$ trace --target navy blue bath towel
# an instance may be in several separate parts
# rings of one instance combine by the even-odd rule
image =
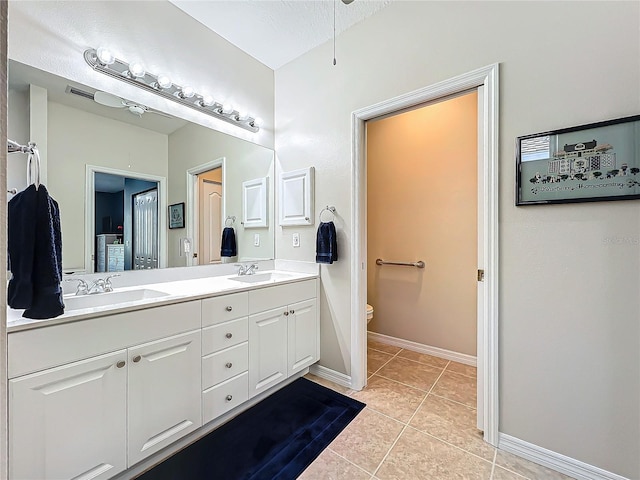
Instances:
[[[9,265],[12,275],[8,288],[8,303],[11,308],[24,309],[23,317],[38,319],[54,318],[64,313],[64,307],[60,283],[62,278],[62,269],[61,236],[59,206],[49,195],[44,185],[30,185],[27,189],[15,195],[10,201],[8,207],[8,249]]]
[[[332,222],[321,222],[317,230],[316,249],[316,263],[321,263],[330,264],[338,260],[337,247],[337,237],[334,223]]]
[[[237,248],[235,232],[232,227],[225,227],[222,232],[221,249],[221,257],[230,257],[237,256]]]

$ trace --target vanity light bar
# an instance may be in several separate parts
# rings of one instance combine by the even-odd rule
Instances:
[[[84,53],[84,59],[94,70],[156,94],[160,96],[250,131],[259,132],[259,122],[255,117],[245,115],[234,109],[215,101],[207,95],[203,96],[195,93],[191,87],[182,87],[172,83],[166,75],[155,75],[137,68],[131,68],[139,65],[130,65],[112,56],[106,62],[101,54],[102,60],[98,57],[98,49],[87,49]]]

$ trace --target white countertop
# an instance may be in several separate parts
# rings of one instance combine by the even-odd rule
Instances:
[[[158,297],[112,304],[89,308],[67,309],[63,315],[49,319],[31,319],[22,317],[24,310],[18,310],[7,308],[7,329],[8,333],[48,326],[130,311],[205,298],[232,293],[240,292],[319,277],[318,273],[306,273],[287,271],[272,270],[270,271],[260,271],[256,276],[272,273],[279,274],[281,278],[253,283],[245,283],[231,279],[239,277],[235,275],[216,276],[131,286],[119,288],[114,288],[114,293],[136,290],[151,290],[165,294]],[[110,296],[110,292],[91,295],[92,296]],[[65,300],[75,295],[64,295]]]

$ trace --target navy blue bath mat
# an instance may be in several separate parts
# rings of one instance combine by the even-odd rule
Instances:
[[[139,480],[295,480],[304,470],[355,417],[364,408],[364,404],[301,377],[196,442],[187,447],[140,476]]]

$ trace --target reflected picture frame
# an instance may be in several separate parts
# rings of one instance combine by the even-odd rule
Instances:
[[[640,199],[640,115],[637,115],[518,137],[516,141],[516,206]]]
[[[185,202],[169,205],[168,209],[169,221],[169,229],[173,229],[184,228],[185,226],[184,214],[185,210]]]

